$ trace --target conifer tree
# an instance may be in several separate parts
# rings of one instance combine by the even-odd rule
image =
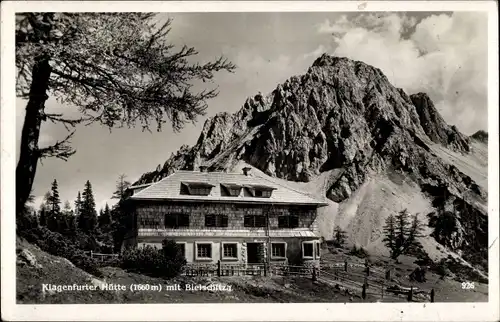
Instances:
[[[108,227],[111,223],[111,214],[110,209],[107,203],[106,202],[105,208],[101,210],[99,218],[99,225],[101,228]]]
[[[82,202],[81,195],[80,191],[78,191],[77,197],[74,204],[75,204],[75,215],[78,216],[80,212]]]
[[[341,227],[337,225],[334,229],[334,240],[337,247],[341,247],[344,245],[346,238],[346,232],[340,228]]]
[[[53,180],[51,190],[47,200],[47,204],[49,212],[47,219],[47,226],[50,230],[55,231],[59,231],[61,225],[60,220],[61,222],[60,205],[60,198],[59,196],[57,180],[55,179]]]
[[[389,249],[392,258],[395,247],[395,219],[393,215],[392,214],[386,219],[386,223],[383,230],[384,234],[385,235],[383,240],[385,244]]]
[[[126,190],[130,185],[131,185],[129,181],[126,180],[126,176],[125,174],[121,174],[116,182],[116,190],[113,192],[112,199],[116,199],[121,200],[125,198]]]
[[[417,239],[418,237],[422,237],[422,224],[418,217],[418,214],[411,216],[405,208],[395,216],[391,215],[387,218],[384,228],[384,234],[385,236],[383,240],[389,249],[391,254],[391,258],[396,259],[401,255],[406,254],[412,250],[420,246],[420,244]]]
[[[21,137],[20,153],[16,170],[16,209],[21,210],[31,191],[38,163],[42,158],[55,157],[66,160],[76,152],[70,144],[74,131],[51,146],[39,147],[40,126],[47,121],[62,124],[68,129],[82,122],[96,122],[110,128],[140,124],[147,131],[155,124],[159,131],[168,120],[174,130],[179,130],[187,123],[192,122],[205,113],[208,100],[218,95],[216,88],[195,90],[193,82],[211,82],[218,71],[233,71],[235,66],[222,57],[202,64],[194,62],[193,58],[197,53],[196,49],[188,46],[177,49],[170,41],[171,19],[160,25],[155,13],[41,13],[28,12],[16,14],[15,25],[16,53],[16,96],[28,99]],[[81,113],[81,117],[68,118],[67,115],[48,113],[45,109],[45,103],[49,96],[59,100]]]
[[[79,229],[85,232],[92,232],[95,230],[97,222],[97,213],[95,207],[95,202],[90,181],[87,181],[85,185],[84,190],[82,194],[82,199],[80,209],[80,213],[78,219],[78,225]]]
[[[111,216],[112,228],[113,239],[115,251],[119,251],[125,234],[129,228],[130,224],[127,217],[128,210],[127,209],[127,196],[126,192],[127,188],[131,185],[129,181],[126,180],[126,174],[121,174],[116,182],[116,190],[113,192],[112,199],[118,199],[118,202],[115,204],[110,212]]]

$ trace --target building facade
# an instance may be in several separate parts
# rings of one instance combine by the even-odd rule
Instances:
[[[189,264],[213,264],[219,261],[229,264],[254,264],[267,263],[308,264],[318,262],[320,257],[320,238],[317,228],[317,208],[326,205],[324,201],[316,200],[305,194],[265,178],[252,175],[246,167],[243,174],[199,171],[178,171],[154,184],[131,187],[130,201],[132,205],[133,227],[124,244],[127,247],[140,247],[149,245],[160,248],[163,239],[174,239],[180,246]]]

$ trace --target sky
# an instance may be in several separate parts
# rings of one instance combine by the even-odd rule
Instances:
[[[192,13],[158,14],[157,20],[174,19],[168,41],[177,46],[187,45],[196,48],[199,54],[194,58],[200,62],[212,61],[222,55],[238,66],[234,73],[220,72],[214,76],[214,85],[220,94],[209,102],[206,116],[198,118],[197,123],[187,125],[179,134],[166,127],[160,132],[142,132],[140,128],[110,130],[99,125],[77,126],[72,142],[77,152],[67,162],[57,159],[46,159],[38,166],[33,189],[37,208],[54,179],[58,181],[61,200],[73,202],[87,180],[91,181],[98,209],[114,202],[111,198],[118,175],[126,174],[129,181],[134,182],[145,172],[151,171],[164,162],[183,144],[194,145],[205,120],[219,112],[237,112],[247,98],[260,92],[266,94],[293,75],[304,74],[315,59],[324,53],[363,61],[381,69],[394,86],[403,88],[407,93],[427,92],[446,121],[457,126],[462,132],[469,135],[480,129],[487,130],[487,15],[483,13],[460,12],[452,13],[370,13],[313,12],[309,13]],[[43,148],[68,135],[63,126],[45,122],[42,127],[39,145]],[[53,113],[61,113],[66,116],[76,115],[75,107],[62,105],[50,97],[46,104],[46,111]],[[16,102],[17,155],[19,155],[19,144],[26,102],[18,98]]]

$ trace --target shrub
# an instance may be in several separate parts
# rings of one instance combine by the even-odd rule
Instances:
[[[353,246],[353,247],[348,254],[351,255],[361,258],[365,258],[369,256],[369,255],[363,247],[359,247]]]
[[[98,268],[98,263],[93,259],[85,254],[82,250],[77,248],[75,244],[69,239],[59,233],[51,231],[43,226],[39,228],[31,229],[21,232],[19,234],[29,242],[34,244],[44,251],[53,255],[63,257],[69,260],[77,267],[89,273],[101,278],[102,274]]]
[[[122,267],[125,269],[152,276],[170,278],[179,275],[186,262],[186,261],[180,250],[179,246],[174,241],[168,240],[164,240],[162,243],[163,249],[157,249],[151,246],[147,246],[140,248],[126,250],[123,255],[122,262]]]

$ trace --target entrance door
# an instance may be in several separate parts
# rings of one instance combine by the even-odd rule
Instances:
[[[247,263],[250,264],[256,264],[263,263],[264,261],[264,247],[263,243],[247,243]]]

